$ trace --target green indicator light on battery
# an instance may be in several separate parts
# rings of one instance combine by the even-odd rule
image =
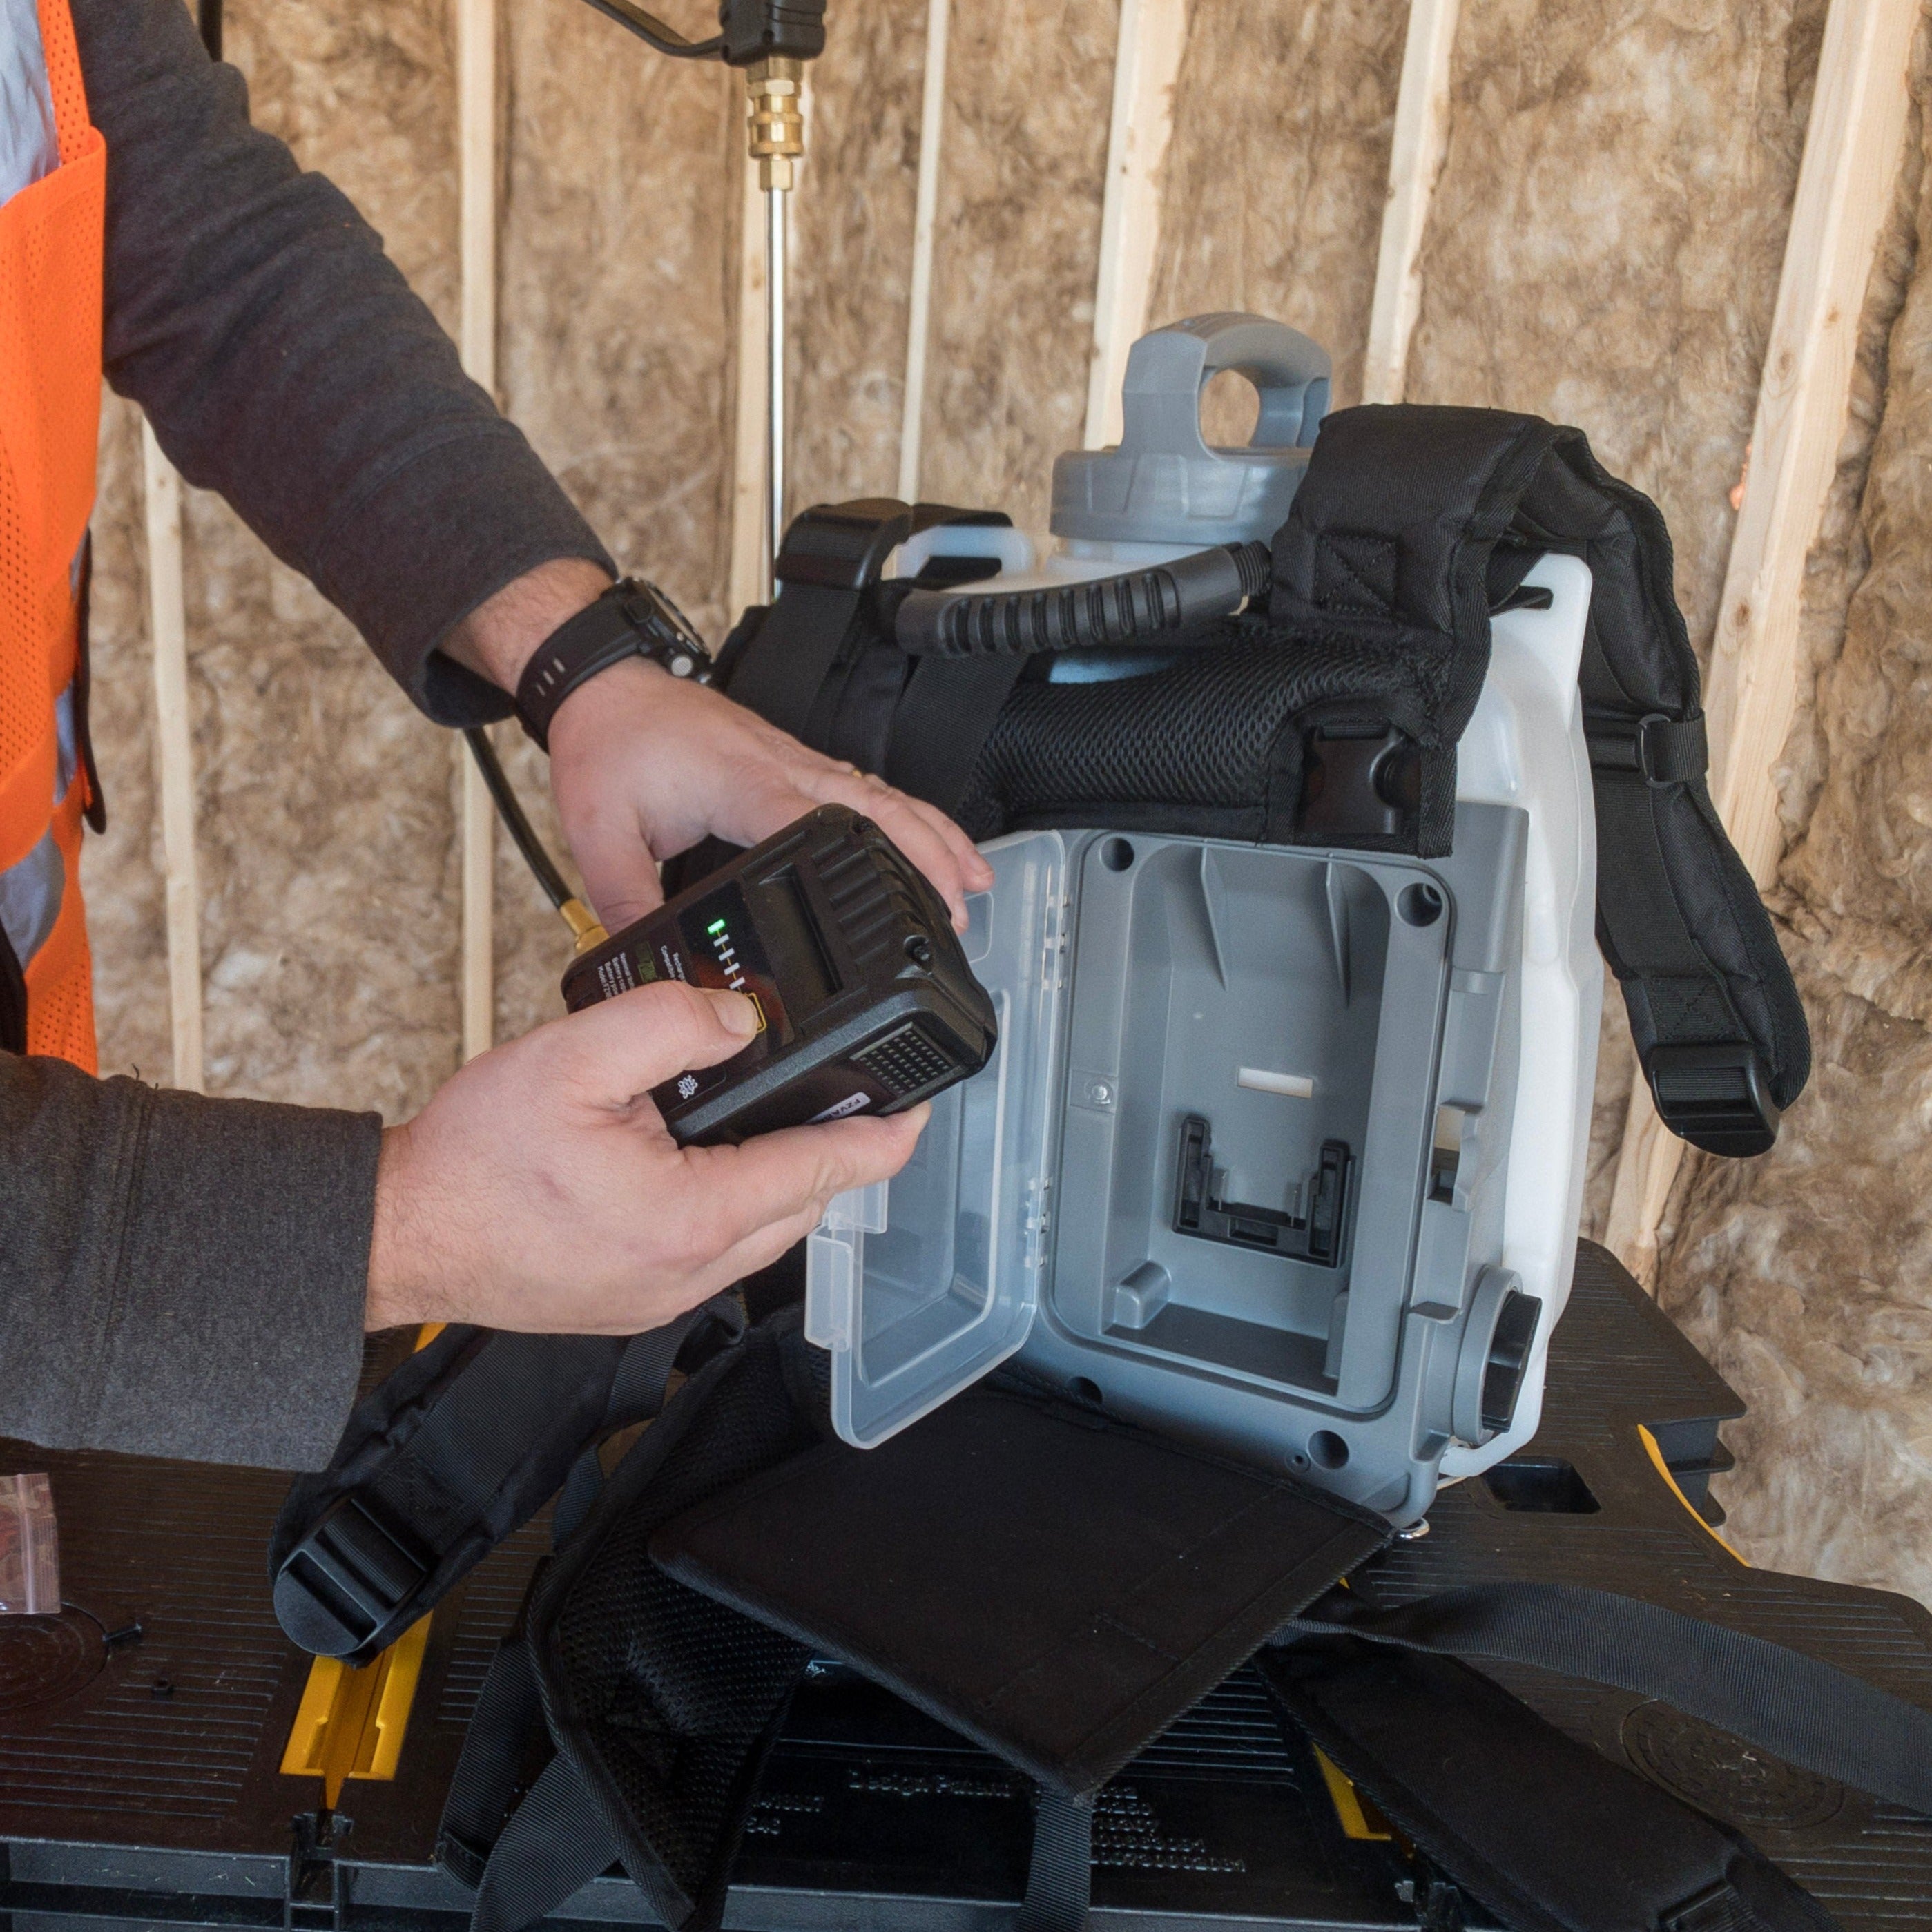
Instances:
[[[722,934],[726,930],[726,922],[722,918],[712,922],[706,929],[708,933],[714,936]]]

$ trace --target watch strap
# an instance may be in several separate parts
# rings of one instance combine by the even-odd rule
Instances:
[[[674,676],[708,683],[712,662],[697,634],[661,591],[639,579],[624,578],[611,585],[595,602],[560,626],[532,656],[520,676],[513,701],[525,731],[547,752],[548,730],[561,704],[581,684],[628,657],[639,656],[659,664]]]

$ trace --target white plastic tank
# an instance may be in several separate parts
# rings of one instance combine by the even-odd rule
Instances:
[[[808,1252],[808,1335],[833,1351],[834,1414],[842,1436],[867,1447],[885,1438],[1023,1346],[1042,1294],[1052,1157],[1031,1088],[1054,1061],[1060,921],[1038,896],[1069,892],[1059,834],[1022,834],[992,848],[1002,884],[974,910],[980,968],[1006,988],[1008,1053],[959,1094],[960,1118],[914,1178],[836,1202]],[[1458,752],[1457,800],[1522,808],[1528,819],[1521,926],[1520,1017],[1500,1263],[1543,1306],[1511,1426],[1480,1447],[1452,1442],[1440,1464],[1445,1478],[1475,1473],[1518,1450],[1538,1425],[1550,1338],[1569,1293],[1584,1180],[1604,974],[1595,942],[1593,794],[1576,678],[1592,583],[1581,562],[1554,555],[1541,559],[1523,580],[1548,602],[1496,615],[1489,674]],[[966,595],[1048,588],[1118,574],[1222,544],[1266,540],[1285,520],[1329,400],[1329,358],[1318,346],[1282,325],[1241,314],[1184,321],[1144,337],[1129,356],[1118,448],[1064,454],[1054,465],[1052,552],[1041,560],[1019,531],[941,525],[902,545],[888,574],[914,576],[933,556],[998,556],[998,574],[959,588]],[[1244,448],[1210,448],[1200,432],[1200,394],[1212,376],[1230,368],[1248,377],[1261,398],[1254,437]],[[1129,678],[1173,662],[1171,652],[1063,652],[1049,670],[1059,682]],[[923,1244],[937,1260],[916,1282],[906,1269]],[[923,1226],[953,1212],[958,1228]]]

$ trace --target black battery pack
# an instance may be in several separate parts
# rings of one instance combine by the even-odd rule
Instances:
[[[826,805],[748,852],[572,962],[562,982],[566,1005],[573,1012],[654,981],[670,980],[746,994],[757,1006],[761,1030],[742,1052],[717,1066],[688,1070],[652,1091],[672,1134],[682,1144],[732,1143],[760,1132],[857,1114],[900,1112],[980,1070],[998,1040],[994,1004],[973,974],[940,896],[874,824],[845,807]]]

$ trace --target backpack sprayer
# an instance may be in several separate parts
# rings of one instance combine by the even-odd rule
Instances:
[[[974,911],[967,955],[1001,1017],[1001,1041],[986,1073],[941,1095],[913,1162],[893,1181],[837,1200],[808,1249],[807,1337],[831,1351],[832,1419],[847,1442],[875,1446],[1006,1358],[1133,1420],[1269,1467],[1288,1467],[1401,1522],[1423,1514],[1438,1478],[1486,1467],[1534,1431],[1549,1340],[1573,1268],[1603,978],[1594,938],[1588,753],[1575,697],[1591,575],[1575,559],[1552,557],[1528,570],[1515,608],[1498,616],[1489,669],[1456,772],[1451,850],[1436,857],[1321,849],[1320,826],[1344,833],[1352,798],[1414,789],[1396,732],[1335,740],[1310,844],[1292,848],[1135,827],[1132,813],[1016,832],[985,845],[997,883]],[[1297,331],[1251,316],[1217,315],[1148,334],[1128,358],[1120,447],[1062,455],[1053,476],[1054,553],[1036,566],[1016,530],[952,523],[913,535],[890,561],[880,604],[914,661],[1034,657],[1046,682],[1131,706],[1152,676],[1174,674],[1269,582],[1269,538],[1286,523],[1328,400],[1329,357]],[[1212,450],[1199,430],[1200,392],[1222,370],[1246,375],[1261,397],[1252,444]],[[996,574],[943,586],[934,560],[979,555]],[[1148,697],[1146,737],[1160,736],[1158,701]]]
[[[855,1447],[880,1444],[1010,1357],[1136,1421],[1313,1480],[1401,1521],[1424,1513],[1438,1477],[1486,1467],[1534,1431],[1549,1341],[1573,1267],[1603,979],[1594,938],[1588,752],[1575,697],[1591,575],[1575,559],[1547,557],[1531,568],[1496,623],[1490,665],[1457,766],[1450,850],[1431,860],[1135,830],[1125,814],[1093,829],[1039,827],[988,842],[995,886],[972,902],[964,952],[911,868],[851,814],[818,813],[573,962],[563,984],[573,1009],[661,976],[750,988],[767,1026],[744,1053],[658,1096],[680,1138],[713,1138],[932,1097],[934,1120],[896,1180],[838,1200],[808,1246],[806,1336],[830,1352],[832,1426]],[[1063,455],[1054,474],[1054,554],[1036,566],[1027,538],[1003,522],[806,513],[779,556],[780,578],[803,583],[857,548],[880,616],[909,662],[1040,658],[1046,682],[1136,695],[1266,588],[1270,536],[1285,524],[1328,403],[1329,358],[1298,332],[1251,316],[1208,316],[1150,334],[1129,357],[1120,447]],[[1331,827],[1346,833],[1345,784],[1397,799],[1416,785],[1395,731],[1333,741]],[[1210,450],[1199,430],[1200,391],[1223,369],[1245,374],[1261,396],[1253,442]],[[757,702],[756,676],[728,659],[720,669]]]
[[[831,1424],[848,1444],[874,1448],[1005,1361],[1127,1420],[1265,1468],[1286,1468],[1399,1525],[1423,1514],[1439,1480],[1490,1467],[1534,1432],[1549,1343],[1574,1266],[1602,987],[1600,928],[1665,1124],[1715,1153],[1762,1152],[1807,1072],[1804,1020],[1773,934],[1708,802],[1695,677],[1654,506],[1600,471],[1576,433],[1490,412],[1356,410],[1328,430],[1329,356],[1283,324],[1216,314],[1153,332],[1129,356],[1120,446],[1058,459],[1046,559],[1001,514],[872,500],[807,510],[775,544],[773,602],[734,632],[714,680],[772,723],[950,810],[982,843],[996,884],[972,902],[964,952],[874,828],[822,814],[732,864],[751,896],[690,854],[691,890],[614,940],[584,926],[565,994],[575,1007],[659,974],[752,983],[766,1030],[723,1069],[659,1095],[680,1138],[712,1138],[933,1098],[933,1121],[896,1180],[837,1200],[807,1246],[806,1336],[829,1352]],[[688,46],[620,0],[592,0],[668,52],[746,58],[770,206],[789,188],[796,127],[761,95],[823,44],[818,8],[724,8],[724,34]],[[1260,398],[1250,445],[1210,449],[1200,432],[1201,391],[1224,369],[1244,374]],[[496,772],[491,787],[554,899],[568,896]],[[885,866],[901,884],[862,909],[823,886]]]

